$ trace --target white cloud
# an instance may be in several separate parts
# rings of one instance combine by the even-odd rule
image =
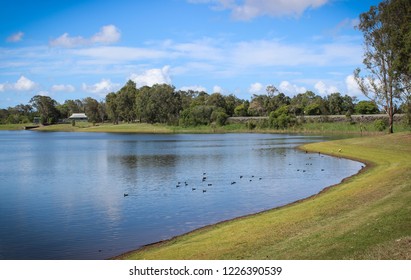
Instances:
[[[61,36],[55,39],[50,41],[50,46],[55,47],[72,48],[90,45],[95,44],[110,44],[119,41],[121,34],[119,30],[113,25],[108,25],[102,27],[99,32],[94,35],[90,38],[85,38],[81,36],[72,37],[67,33],[62,34]]]
[[[20,91],[29,91],[35,89],[37,85],[36,84],[36,83],[27,78],[23,76],[21,76],[13,86],[13,89]]]
[[[67,84],[69,85],[59,84],[61,85],[54,85],[51,87],[51,91],[56,92],[73,92],[75,91],[75,87],[71,85]]]
[[[170,50],[170,54],[176,57],[182,57],[194,59],[203,59],[205,58],[210,61],[216,61],[220,60],[224,58],[223,50],[219,44],[219,40],[209,38],[205,38],[201,40],[196,40],[191,42],[179,43],[173,43],[172,41],[168,41],[164,46],[166,49]]]
[[[356,81],[355,80],[354,75],[350,75],[346,77],[345,82],[347,89],[347,94],[351,96],[357,96],[362,94],[362,93]]]
[[[72,50],[71,53],[78,55],[87,57],[96,60],[101,62],[99,63],[108,63],[126,61],[144,60],[151,59],[155,59],[164,58],[168,56],[166,52],[159,50],[144,48],[125,47],[111,46],[103,46],[99,47],[95,47],[82,49]]]
[[[109,79],[102,79],[100,82],[96,83],[93,85],[88,85],[84,83],[82,85],[82,89],[87,92],[97,94],[106,94],[110,92],[115,91],[119,88],[119,84],[112,83]]]
[[[20,31],[20,32],[15,33],[9,36],[6,40],[8,42],[18,42],[22,40],[24,35],[24,33]]]
[[[337,36],[342,30],[347,29],[352,29],[356,27],[360,23],[359,18],[345,18],[345,19],[338,23],[336,27],[331,30],[331,34],[335,36]]]
[[[241,1],[237,0],[188,0],[192,3],[211,3],[216,4],[212,7],[217,10],[231,10],[233,18],[239,20],[250,20],[259,16],[271,16],[275,17],[288,16],[292,16],[299,17],[305,10],[317,8],[322,6],[328,2],[328,0],[245,0]]]
[[[263,92],[265,89],[263,85],[261,83],[257,82],[252,84],[251,84],[249,89],[249,93],[254,94],[259,94],[263,93]]]
[[[0,91],[10,90],[11,91],[30,91],[36,89],[38,85],[34,82],[24,76],[22,76],[15,82],[17,83],[10,83],[0,84]]]
[[[143,86],[151,86],[155,84],[171,84],[171,78],[169,72],[170,68],[171,67],[167,65],[160,69],[159,68],[151,69],[147,70],[142,73],[137,74],[135,73],[131,74],[129,79],[130,79],[136,83],[137,88],[139,88]]]
[[[80,46],[87,45],[87,40],[80,36],[74,37],[70,37],[68,33],[65,33],[59,37],[58,38],[51,41],[50,40],[50,45],[53,47],[57,47],[72,48]]]
[[[320,95],[327,95],[333,93],[339,92],[337,87],[331,85],[331,86],[326,85],[323,81],[318,81],[314,86],[314,87]]]
[[[108,44],[117,42],[120,40],[121,34],[117,27],[113,25],[106,25],[108,26],[103,26],[100,31],[101,32],[96,33],[90,40],[94,43],[99,43]]]
[[[331,65],[335,66],[346,65],[356,65],[361,63],[361,56],[362,50],[360,44],[346,43],[335,42],[335,43],[311,45],[297,45],[284,43],[278,40],[255,40],[251,41],[239,42],[235,44],[231,48],[227,47],[227,56],[236,65],[245,67],[254,66],[263,66],[267,67],[272,66],[299,66],[303,65],[316,66],[322,66]]]
[[[291,95],[295,95],[297,94],[306,92],[308,90],[304,87],[301,87],[294,84],[292,84],[288,81],[282,81],[279,86],[279,91],[285,93],[283,94]]]
[[[180,90],[184,91],[188,91],[192,90],[190,91],[203,92],[201,91],[207,92],[207,89],[205,87],[197,85],[194,85],[190,86],[184,86],[180,88]]]
[[[213,88],[213,93],[223,93],[223,88],[221,86],[215,85]]]

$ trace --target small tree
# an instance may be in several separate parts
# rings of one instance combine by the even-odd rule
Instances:
[[[378,107],[375,102],[371,101],[360,101],[355,107],[355,112],[358,114],[375,114],[379,113],[379,111]]]
[[[284,105],[282,106],[276,110],[270,113],[269,120],[271,127],[277,129],[284,129],[289,127],[295,125],[296,121],[296,120],[295,116],[291,114],[289,105]]]

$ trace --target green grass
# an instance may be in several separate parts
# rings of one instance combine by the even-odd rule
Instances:
[[[314,152],[319,151],[323,153],[366,161],[368,165],[360,174],[347,179],[343,183],[297,203],[276,209],[203,228],[190,233],[119,256],[118,259],[411,259],[411,133],[399,133],[391,135],[356,138],[303,145],[302,149]]]
[[[257,127],[253,129],[248,129],[246,125],[238,123],[234,124],[228,124],[224,126],[207,125],[190,127],[170,126],[162,124],[130,123],[122,123],[115,125],[110,123],[98,124],[94,126],[90,123],[86,122],[77,122],[74,127],[70,124],[60,124],[41,127],[35,130],[44,131],[88,132],[102,132],[125,133],[251,133],[300,133],[323,134],[342,134],[355,136],[385,134],[386,132],[377,131],[373,123],[367,124],[351,124],[346,122],[336,123],[305,123],[301,125],[287,129],[281,129],[277,130],[266,128],[261,128]],[[0,125],[0,130],[12,130],[23,129],[24,126],[29,124],[17,124],[15,125]],[[411,128],[406,126],[401,123],[397,123],[393,126],[396,132],[410,131]]]
[[[381,132],[376,129],[373,122],[369,123],[360,124],[360,123],[351,124],[348,122],[338,122],[330,123],[332,122],[320,123],[310,123],[308,122],[303,124],[300,128],[296,128],[302,132],[309,132],[313,133],[317,132],[321,133],[325,132],[331,133],[335,132],[335,133],[358,134],[369,135],[378,134],[382,134],[386,132],[386,131]],[[395,132],[399,132],[410,131],[410,127],[405,126],[402,122],[394,124],[394,128]]]
[[[124,123],[115,125],[108,123],[94,125],[90,123],[86,122],[77,122],[75,126],[73,126],[70,124],[60,124],[40,127],[35,130],[40,131],[54,131],[77,132],[101,132],[124,133],[173,133],[173,129],[164,125],[150,124],[141,123],[143,124],[132,124]]]
[[[20,130],[24,129],[24,126],[28,126],[33,124],[0,124],[0,130]]]

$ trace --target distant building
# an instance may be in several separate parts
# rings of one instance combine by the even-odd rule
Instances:
[[[81,121],[87,121],[88,119],[88,118],[85,113],[73,113],[69,118],[70,120]]]

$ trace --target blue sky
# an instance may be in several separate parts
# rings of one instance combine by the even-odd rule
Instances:
[[[138,86],[166,83],[174,85],[178,89],[204,90],[209,93],[234,94],[240,98],[249,99],[255,94],[265,93],[265,86],[272,84],[289,96],[310,90],[323,96],[335,92],[361,97],[352,76],[353,70],[362,66],[363,44],[361,33],[354,29],[360,13],[368,11],[371,5],[376,5],[381,1],[329,0],[174,0],[143,1],[123,0],[53,1],[49,0],[37,1],[14,0],[1,3],[0,17],[0,108],[28,103],[31,97],[37,94],[47,95],[60,102],[70,99],[84,98],[89,96],[101,101],[108,92],[116,91],[130,79],[134,80]]]

